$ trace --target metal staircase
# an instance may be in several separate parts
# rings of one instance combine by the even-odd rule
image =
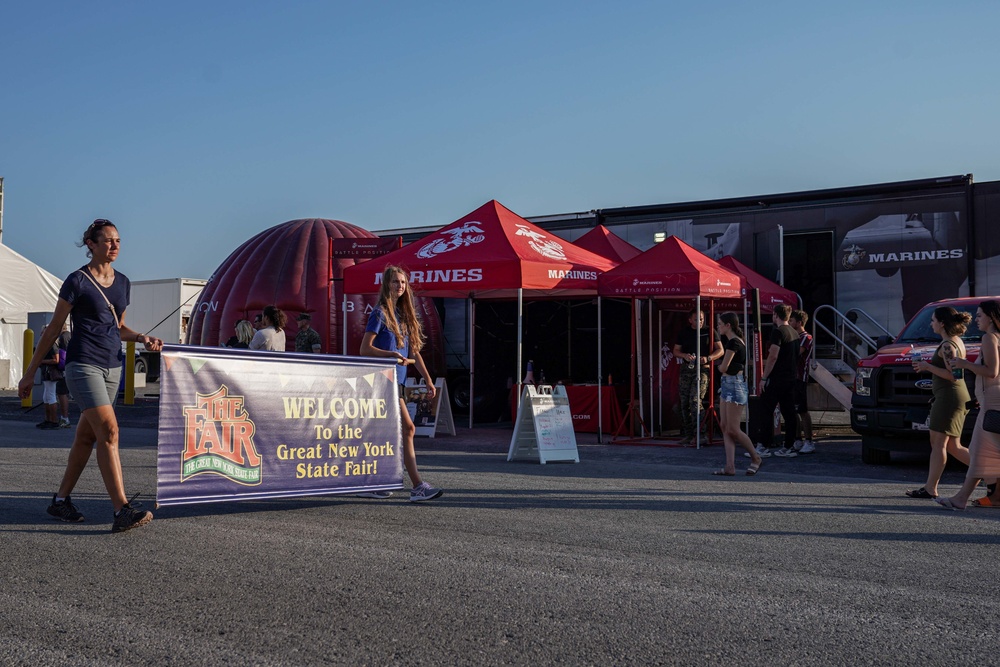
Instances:
[[[808,362],[811,376],[831,400],[843,410],[850,411],[856,365],[858,360],[871,354],[878,349],[877,342],[858,325],[858,320],[862,319],[885,334],[891,336],[890,332],[869,314],[860,309],[850,309],[843,313],[828,304],[815,309],[811,319],[814,345]],[[817,328],[833,339],[834,345],[825,347],[823,357],[818,356],[821,346],[817,345]],[[833,331],[819,321],[819,314],[828,312],[833,314]],[[809,405],[813,405],[812,396]]]

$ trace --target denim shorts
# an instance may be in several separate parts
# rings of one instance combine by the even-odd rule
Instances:
[[[114,405],[117,396],[122,370],[120,366],[108,369],[93,365],[75,362],[71,362],[66,365],[65,375],[67,384],[75,400],[80,407],[81,411],[107,405]]]
[[[748,394],[747,385],[742,374],[738,375],[722,375],[720,386],[720,401],[732,403],[739,405],[746,405],[748,401]]]

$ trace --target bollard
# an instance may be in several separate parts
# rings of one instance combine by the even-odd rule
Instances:
[[[124,404],[129,405],[134,405],[135,399],[135,379],[134,375],[135,363],[135,341],[127,342],[123,370],[124,378],[125,382],[124,387]]]
[[[23,362],[22,371],[22,375],[28,368],[34,352],[34,333],[32,329],[26,328],[23,337],[23,354],[22,358]],[[33,391],[27,397],[22,399],[21,404],[23,408],[31,408],[33,399]]]

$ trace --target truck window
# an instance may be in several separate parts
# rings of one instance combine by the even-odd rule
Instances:
[[[931,327],[931,317],[935,308],[927,307],[919,312],[904,329],[895,342],[900,343],[926,343],[940,341],[940,336],[934,333]],[[974,303],[957,306],[956,310],[968,312],[973,317],[966,332],[962,337],[964,341],[977,342],[982,339],[982,332],[977,326],[975,320],[975,314],[978,304]]]

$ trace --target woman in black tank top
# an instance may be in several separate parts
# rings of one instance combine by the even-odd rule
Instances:
[[[739,325],[739,318],[733,313],[724,313],[719,318],[717,330],[724,343],[725,354],[720,364],[721,379],[719,413],[723,434],[725,454],[725,466],[712,474],[730,476],[735,475],[735,447],[738,442],[751,456],[751,464],[745,473],[754,476],[760,468],[762,459],[756,451],[750,438],[740,428],[744,409],[748,401],[747,386],[744,373],[747,361],[746,347],[742,337],[743,333]]]

